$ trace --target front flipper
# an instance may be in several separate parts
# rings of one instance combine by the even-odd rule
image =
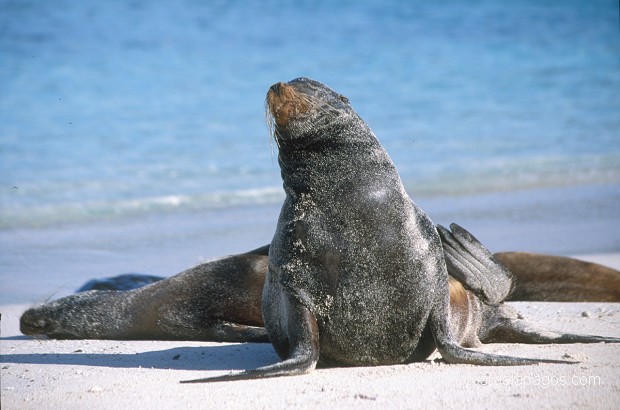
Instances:
[[[521,317],[515,309],[509,306],[503,304],[496,308],[492,312],[492,317],[488,319],[485,314],[478,336],[483,343],[509,343],[542,344],[601,343],[620,343],[620,338],[591,335],[582,335],[566,333],[562,333],[546,329]]]
[[[181,383],[221,382],[225,381],[246,380],[303,374],[314,370],[319,358],[319,330],[315,315],[299,302],[293,302],[292,298],[288,297],[289,302],[286,310],[287,314],[278,325],[283,325],[278,329],[285,333],[281,338],[274,337],[273,343],[279,355],[287,358],[283,361],[275,364],[237,373],[214,377],[182,381]]]
[[[221,320],[205,322],[202,327],[196,326],[194,322],[190,321],[183,323],[181,317],[174,320],[164,317],[158,323],[164,335],[172,336],[171,339],[224,342],[255,343],[269,343],[269,338],[264,327],[252,326]]]
[[[284,361],[275,364],[237,373],[233,373],[221,376],[190,380],[186,380],[179,382],[184,384],[193,383],[202,383],[219,382],[243,380],[249,380],[274,377],[298,375],[310,372],[315,369],[316,361],[313,362],[309,356],[301,354]]]
[[[458,280],[484,302],[493,305],[501,303],[511,292],[513,285],[512,275],[505,267],[498,262],[491,252],[487,249],[470,233],[453,222],[450,226],[452,232],[440,225],[436,226],[441,239],[449,275]]]

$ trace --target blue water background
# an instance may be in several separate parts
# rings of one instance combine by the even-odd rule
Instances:
[[[264,117],[264,96],[270,84],[302,76],[316,78],[349,97],[357,111],[367,120],[394,160],[409,192],[415,197],[453,195],[620,181],[620,47],[616,1],[360,1],[66,1],[0,1],[0,172],[1,200],[0,229],[124,217],[153,212],[278,203],[282,198],[279,174]]]
[[[283,196],[278,166],[265,121],[264,98],[269,85],[302,76],[318,79],[348,97],[393,158],[409,193],[438,223],[459,222],[477,234],[492,250],[526,250],[566,254],[620,251],[620,63],[618,4],[615,0],[515,1],[196,1],[0,0],[0,303],[39,301],[48,296],[70,293],[89,279],[131,271],[170,275],[207,258],[257,247],[270,240]]]

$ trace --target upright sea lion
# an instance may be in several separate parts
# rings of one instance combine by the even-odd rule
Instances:
[[[320,83],[306,78],[300,78],[287,83],[275,83],[267,93],[267,107],[274,120],[274,134],[279,150],[279,162],[286,196],[269,252],[269,265],[263,293],[262,310],[268,336],[282,362],[241,373],[192,381],[207,382],[262,378],[306,373],[313,370],[317,364],[361,366],[408,363],[425,359],[437,348],[446,362],[491,365],[517,365],[538,363],[543,361],[488,354],[465,349],[458,344],[450,330],[448,274],[440,237],[431,220],[408,197],[393,163],[370,129],[353,109],[346,98]],[[503,271],[501,266],[485,259],[482,268]]]

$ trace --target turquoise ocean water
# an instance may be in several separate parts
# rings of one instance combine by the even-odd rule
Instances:
[[[283,197],[277,163],[265,121],[264,96],[270,84],[308,75],[345,94],[378,136],[396,164],[409,193],[439,209],[477,195],[496,202],[506,194],[592,187],[604,205],[586,211],[620,218],[613,203],[620,198],[620,41],[617,2],[613,0],[573,1],[408,1],[386,0],[350,1],[150,1],[4,0],[0,2],[0,243],[0,279],[6,284],[22,274],[37,279],[45,272],[100,272],[84,265],[98,255],[107,260],[122,253],[142,255],[136,248],[160,245],[201,242],[201,232],[191,234],[194,218],[206,220],[204,230],[218,231],[217,243],[231,242],[230,231],[247,212],[262,221],[259,229],[268,232]],[[620,248],[620,243],[610,242],[605,251]],[[104,270],[111,275],[119,267],[113,264]]]

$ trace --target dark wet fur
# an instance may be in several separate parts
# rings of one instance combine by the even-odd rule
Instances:
[[[233,375],[191,381],[207,382],[262,378],[305,373],[313,370],[319,361],[332,365],[385,365],[425,360],[436,347],[447,362],[489,365],[517,365],[563,361],[529,359],[495,355],[465,349],[458,344],[450,329],[448,275],[440,237],[431,221],[407,196],[393,164],[369,128],[341,96],[322,84],[312,80],[302,78],[272,86],[268,93],[269,108],[276,119],[275,135],[279,148],[279,160],[286,197],[269,253],[269,266],[263,296],[263,316],[269,337],[282,362]],[[326,103],[329,115],[322,111],[309,109],[298,95]]]

